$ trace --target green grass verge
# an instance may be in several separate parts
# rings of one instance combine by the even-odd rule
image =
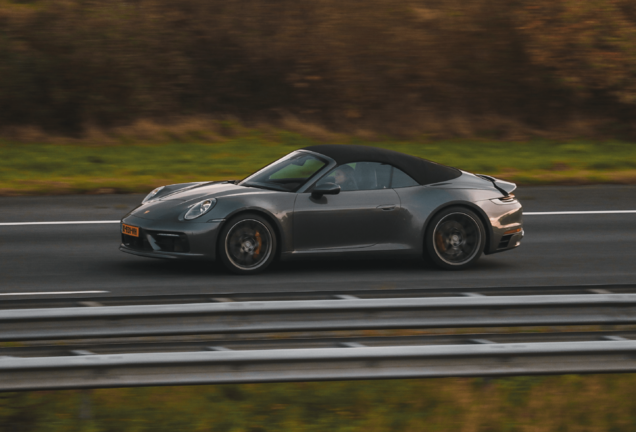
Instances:
[[[77,432],[202,432],[207,431],[230,432],[264,432],[268,431],[295,432],[421,432],[425,431],[448,432],[631,432],[636,430],[636,400],[633,396],[636,374],[612,375],[501,378],[497,379],[424,379],[319,383],[261,384],[95,390],[89,393],[73,391],[9,393],[0,396],[0,431]],[[83,420],[79,418],[83,397],[90,398],[92,418]]]
[[[253,131],[241,136],[214,143],[190,142],[177,142],[154,144],[138,142],[104,145],[76,144],[33,144],[0,142],[0,195],[14,195],[70,193],[145,192],[158,185],[190,181],[240,179],[288,152],[318,142],[295,133],[285,132],[264,133]],[[495,175],[522,184],[636,183],[636,145],[622,142],[556,142],[542,141],[520,142],[497,142],[480,140],[424,141],[406,141],[392,140],[367,142],[356,139],[343,139],[343,143],[371,145],[408,153],[473,172]]]

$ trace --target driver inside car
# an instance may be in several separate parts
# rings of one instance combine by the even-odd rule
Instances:
[[[354,175],[354,171],[352,167],[347,165],[342,165],[336,169],[334,173],[335,183],[339,185],[342,191],[350,191],[358,189]]]

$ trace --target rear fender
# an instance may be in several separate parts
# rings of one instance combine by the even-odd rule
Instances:
[[[452,201],[443,204],[434,210],[429,216],[426,221],[424,229],[422,233],[423,234],[421,243],[424,245],[424,240],[431,220],[440,212],[447,208],[454,207],[462,207],[471,210],[477,214],[484,226],[486,234],[486,243],[485,250],[488,251],[492,248],[493,228],[489,218],[483,209],[477,205],[473,203],[465,201]]]

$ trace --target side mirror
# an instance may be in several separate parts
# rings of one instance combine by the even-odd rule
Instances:
[[[318,185],[313,189],[311,193],[313,198],[320,198],[324,195],[335,195],[339,194],[341,190],[340,186],[334,183],[325,183]]]

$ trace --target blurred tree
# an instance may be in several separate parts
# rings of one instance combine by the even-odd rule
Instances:
[[[611,116],[636,103],[636,6],[627,0],[400,0],[271,0],[53,0],[25,3],[0,0],[0,126],[30,125],[76,134],[88,125],[110,127],[133,122],[141,118],[168,119],[191,115],[230,115],[244,119],[274,119],[290,114],[338,128],[366,127],[391,133],[411,128],[418,130],[443,130],[466,135],[498,127],[501,117],[539,128],[560,127],[569,116]]]
[[[564,85],[584,96],[589,96],[601,92],[607,92],[621,102],[631,104],[636,103],[636,3],[630,0],[532,0],[516,11],[515,17],[518,23],[518,28],[524,37],[526,46],[532,62],[547,69]]]

